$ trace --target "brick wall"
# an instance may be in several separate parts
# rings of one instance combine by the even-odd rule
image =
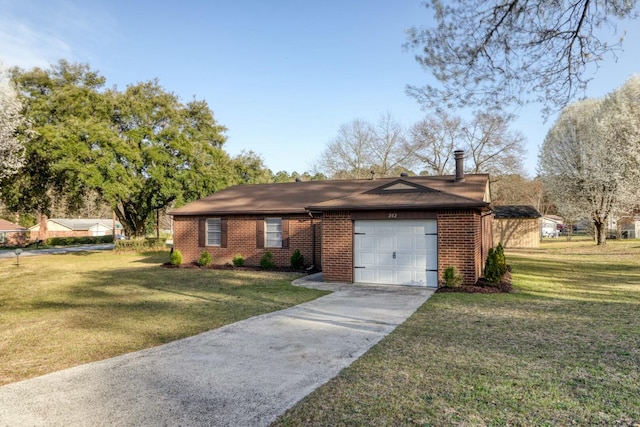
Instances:
[[[27,232],[0,232],[4,236],[0,236],[0,246],[23,246],[26,244],[26,240]]]
[[[464,277],[464,285],[474,284],[481,275],[483,266],[482,256],[483,252],[483,240],[482,220],[479,213],[469,210],[452,210],[439,212],[438,217],[438,276],[441,281],[443,270],[450,266],[456,267]]]
[[[259,218],[265,218],[251,215],[225,217],[227,221],[227,248],[199,246],[198,226],[200,217],[192,216],[174,216],[174,248],[181,251],[184,263],[191,263],[197,261],[204,250],[211,254],[213,264],[222,265],[232,262],[233,257],[237,254],[241,254],[245,260],[245,265],[252,266],[258,266],[263,255],[268,251],[272,253],[274,261],[278,267],[290,267],[290,257],[297,248],[305,258],[305,265],[315,264],[319,268],[320,252],[318,248],[315,252],[317,263],[312,258],[313,254],[312,221],[309,215],[282,215],[279,217],[289,219],[289,248],[257,248],[256,237],[256,223]],[[321,229],[322,220],[314,217],[313,222],[316,226],[316,230]],[[317,247],[320,243],[316,242]]]
[[[322,237],[323,246],[322,250],[323,272],[323,280],[328,281],[353,282],[353,224],[349,212],[325,212],[323,216]]]

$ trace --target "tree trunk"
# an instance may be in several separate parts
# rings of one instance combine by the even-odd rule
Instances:
[[[595,230],[596,238],[597,245],[606,245],[606,232],[607,230],[606,225],[606,221],[594,221]]]

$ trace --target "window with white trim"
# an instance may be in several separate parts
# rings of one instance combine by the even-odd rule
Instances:
[[[282,248],[282,218],[265,218],[265,248]]]
[[[3,244],[7,243],[7,233],[5,232],[0,232],[0,244]]]
[[[221,218],[207,218],[206,223],[206,246],[221,246],[222,240],[222,233]]]

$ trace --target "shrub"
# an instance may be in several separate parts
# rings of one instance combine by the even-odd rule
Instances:
[[[260,261],[260,266],[265,269],[270,269],[274,267],[275,267],[275,263],[273,259],[273,256],[271,252],[267,251],[268,252],[265,252]]]
[[[182,255],[180,251],[181,250],[173,250],[170,255],[170,264],[178,266],[182,264]]]
[[[489,249],[484,271],[485,279],[491,283],[497,285],[502,281],[507,271],[507,265],[502,246],[500,243],[495,249]]]
[[[54,237],[46,239],[43,243],[49,246],[64,246],[82,244],[90,244],[109,243],[113,243],[113,236],[109,235],[107,236],[81,236],[75,237],[71,236],[67,237]]]
[[[161,239],[151,239],[136,238],[128,240],[117,240],[115,243],[115,250],[118,252],[123,252],[132,251],[136,252],[157,251],[162,251],[167,249],[165,240]]]
[[[210,253],[206,251],[203,251],[197,262],[198,266],[205,267],[211,264],[212,259]]]
[[[443,286],[451,288],[458,287],[462,284],[463,280],[463,276],[459,273],[455,267],[449,266],[444,270],[443,275]]]
[[[507,265],[503,247],[501,243],[498,243],[495,250],[497,263],[499,268],[502,273],[503,277],[506,273],[508,268]]]
[[[232,262],[235,267],[242,267],[244,264],[244,259],[242,255],[238,253],[233,257]]]
[[[304,257],[298,249],[296,249],[292,255],[290,259],[290,263],[292,268],[295,269],[302,269],[304,266]]]

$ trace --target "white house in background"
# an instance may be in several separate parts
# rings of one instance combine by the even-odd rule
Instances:
[[[563,218],[559,216],[553,215],[544,215],[541,219],[541,237],[559,237],[560,231],[563,225]]]
[[[40,236],[40,223],[28,228],[31,233],[32,239],[43,239],[53,237],[73,237],[96,236],[104,236],[112,234],[114,227],[114,223],[113,219],[71,219],[49,218],[46,225],[47,229],[46,236]],[[119,235],[123,234],[123,229],[120,221],[115,221],[115,235]]]

